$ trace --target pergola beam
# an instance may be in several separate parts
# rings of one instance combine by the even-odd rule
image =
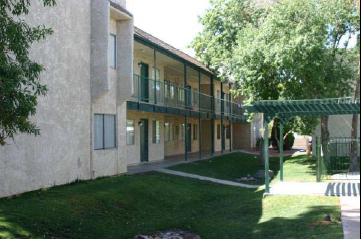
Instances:
[[[284,154],[283,150],[284,142],[283,138],[284,136],[284,125],[288,118],[299,116],[312,116],[349,115],[360,114],[360,99],[346,98],[339,98],[335,99],[306,100],[290,101],[260,101],[250,105],[244,106],[244,108],[251,113],[263,113],[265,117],[264,123],[265,133],[264,147],[265,167],[265,176],[266,190],[265,195],[270,195],[269,162],[269,130],[268,125],[274,118],[278,117],[280,120],[280,165],[281,181],[284,181]]]

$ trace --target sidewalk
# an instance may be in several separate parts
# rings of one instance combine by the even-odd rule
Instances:
[[[306,195],[329,196],[333,196],[342,197],[340,196],[349,197],[360,197],[360,181],[357,182],[351,182],[329,183],[323,183],[301,182],[282,182],[275,185],[271,187],[271,191],[270,196],[286,195]]]
[[[344,234],[344,238],[347,239],[359,239],[360,237],[360,197],[341,197],[342,222],[343,226]]]

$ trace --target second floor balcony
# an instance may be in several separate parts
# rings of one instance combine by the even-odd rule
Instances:
[[[161,106],[197,112],[212,114],[219,116],[224,116],[236,118],[244,118],[244,110],[240,104],[208,95],[192,89],[191,87],[185,87],[182,85],[178,85],[168,81],[164,81],[154,80],[149,78],[134,74],[133,81],[133,86],[134,92],[131,101],[146,104]]]

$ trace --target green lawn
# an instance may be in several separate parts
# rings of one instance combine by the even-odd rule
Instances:
[[[236,181],[237,178],[245,177],[249,174],[253,176],[257,171],[265,168],[260,163],[259,157],[254,155],[242,153],[234,153],[228,155],[217,157],[212,159],[199,161],[187,164],[183,164],[171,167],[169,169],[203,176],[232,181]],[[310,158],[303,154],[287,157],[286,156],[284,166],[285,180],[288,181],[307,181],[316,182],[316,162],[312,157]],[[280,162],[279,158],[270,158],[270,169],[275,172],[276,176],[272,183],[279,182],[280,178],[279,172],[280,166]],[[256,184],[259,185],[265,183],[261,181],[256,182],[251,182],[248,184]]]
[[[30,193],[10,199],[0,199],[0,238],[110,238],[129,239],[140,233],[150,233],[173,229],[180,229],[198,232],[203,239],[280,238],[343,238],[342,229],[340,223],[324,226],[312,226],[315,222],[322,220],[325,213],[330,213],[334,219],[339,219],[340,213],[338,198],[314,197],[274,197],[262,198],[263,191],[257,191],[220,185],[207,182],[156,173],[148,173],[142,175],[107,178],[54,188],[47,191],[39,191]]]

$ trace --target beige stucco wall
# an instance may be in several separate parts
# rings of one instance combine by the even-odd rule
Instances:
[[[173,131],[174,133],[174,137],[173,141],[165,142],[165,155],[166,157],[185,154],[185,141],[179,139],[179,135],[176,129],[178,126],[180,131],[180,125],[185,123],[185,117],[180,116],[176,116],[166,115],[165,118],[165,123],[172,123],[174,127]],[[191,153],[199,152],[199,120],[197,119],[192,118],[188,118],[188,124],[192,124],[192,149]],[[194,125],[197,125],[198,130],[197,135],[197,140],[193,140],[193,135]]]
[[[125,15],[121,12],[117,22],[109,18],[109,1],[71,0],[73,1],[58,1],[56,7],[50,8],[44,8],[41,1],[32,1],[30,12],[26,19],[30,24],[39,25],[43,24],[53,29],[54,33],[44,41],[33,45],[31,52],[31,58],[44,65],[46,70],[41,76],[41,82],[47,86],[49,91],[46,97],[40,97],[36,116],[31,119],[41,130],[41,136],[37,137],[22,135],[16,135],[15,142],[11,142],[5,147],[0,147],[0,198],[25,192],[73,182],[78,179],[85,180],[93,178],[118,174],[126,171],[126,159],[124,155],[125,146],[124,131],[119,130],[120,125],[125,125],[126,111],[126,102],[116,96],[120,94],[127,98],[130,93],[131,81],[129,77],[133,72],[132,60],[128,65],[123,61],[133,56],[133,20],[118,20]],[[117,116],[117,149],[101,151],[93,151],[93,118],[95,113],[106,114],[112,114]],[[123,33],[119,33],[119,29],[123,29],[127,33],[132,33],[118,48],[118,71],[109,70],[107,54],[107,48],[109,33],[116,33],[124,38]],[[104,23],[111,31],[95,31],[98,35],[94,38],[93,31],[95,27],[92,18],[92,14],[97,14],[103,11],[107,13],[95,16],[99,21],[95,25]],[[108,84],[104,92],[92,97],[92,93],[100,91],[91,89],[98,86],[93,84],[97,79]],[[106,78],[91,74],[94,63],[106,71]],[[120,83],[127,92],[123,93],[119,89]],[[95,4],[100,4],[99,11],[94,11]],[[97,58],[97,50],[105,48],[106,53],[98,51],[99,55]],[[95,41],[105,38],[105,44]],[[126,1],[119,1],[124,6]]]
[[[219,124],[221,127],[221,120],[215,120],[215,137],[214,135],[215,141],[215,151],[217,152],[222,151],[222,126],[221,129],[221,136],[219,140],[217,137],[217,129]],[[227,139],[226,136],[226,127],[225,127],[224,131],[225,145],[225,150],[229,150],[230,148],[230,139]],[[223,124],[226,126],[228,125],[231,123],[228,121],[224,120]]]
[[[133,111],[127,111],[127,119],[134,120],[135,122],[135,145],[126,145],[126,151],[127,159],[126,161],[128,165],[140,164],[140,127],[137,123],[142,119],[149,119],[149,132],[148,136],[149,146],[149,162],[156,161],[164,160],[164,114],[149,113]],[[159,144],[153,144],[152,136],[153,128],[153,121],[160,121],[161,129],[160,127],[161,143]],[[120,130],[126,131],[126,125],[122,125]]]
[[[46,97],[40,97],[36,115],[31,121],[38,125],[41,130],[41,136],[37,137],[22,135],[15,136],[15,142],[9,141],[9,145],[5,147],[0,147],[0,198],[24,192],[72,182],[77,179],[90,179],[89,163],[91,142],[90,138],[91,132],[90,79],[90,0],[73,0],[71,1],[57,1],[57,7],[44,9],[40,1],[33,1],[27,21],[31,24],[43,24],[54,29],[54,34],[50,36],[44,41],[34,45],[31,51],[31,57],[45,66],[46,71],[41,76],[41,82],[48,86],[49,91]]]
[[[235,150],[236,149],[247,149],[252,148],[251,141],[252,134],[251,129],[251,124],[249,123],[233,123],[233,128],[234,134],[235,136],[233,142]]]

